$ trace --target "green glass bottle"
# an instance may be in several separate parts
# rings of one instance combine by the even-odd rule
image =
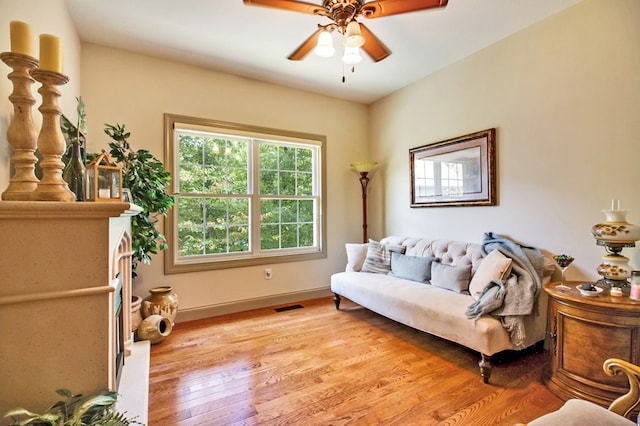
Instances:
[[[63,171],[63,178],[69,188],[75,195],[78,202],[86,200],[85,194],[86,188],[86,169],[80,151],[79,143],[76,142],[71,144],[72,153],[66,166]]]

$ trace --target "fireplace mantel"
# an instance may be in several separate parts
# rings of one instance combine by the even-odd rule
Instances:
[[[117,339],[121,340],[127,353],[134,347],[130,331],[131,279],[131,217],[142,210],[130,203],[81,203],[0,201],[0,231],[3,241],[0,247],[0,328],[2,332],[0,380],[0,412],[16,406],[23,406],[36,412],[44,410],[57,398],[56,389],[67,388],[77,393],[91,394],[104,389],[117,389],[119,379],[116,364]],[[117,321],[115,315],[121,280],[123,321]]]

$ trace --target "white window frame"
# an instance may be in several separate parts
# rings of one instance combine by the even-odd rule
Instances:
[[[178,163],[176,129],[198,132],[214,133],[251,139],[248,159],[250,171],[248,194],[250,205],[250,250],[245,252],[180,257],[178,251],[178,222],[177,207],[170,209],[165,220],[165,233],[169,247],[165,252],[165,273],[168,274],[285,262],[302,261],[326,257],[326,209],[325,154],[326,136],[320,135],[254,126],[171,114],[164,114],[166,168],[172,175],[171,191],[175,194],[179,193],[177,178]],[[251,148],[262,142],[272,143],[280,145],[307,146],[317,150],[314,157],[313,170],[315,175],[313,196],[261,195],[259,191],[259,150]],[[314,243],[312,247],[272,249],[264,251],[260,249],[260,199],[314,199]],[[258,204],[252,207],[253,202]]]

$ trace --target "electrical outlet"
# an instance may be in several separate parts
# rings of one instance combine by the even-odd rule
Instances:
[[[264,271],[264,279],[266,280],[270,280],[272,277],[272,269],[270,268],[266,268]]]

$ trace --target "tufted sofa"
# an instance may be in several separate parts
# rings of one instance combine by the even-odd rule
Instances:
[[[400,274],[394,274],[390,264],[390,271],[365,272],[362,263],[368,261],[365,251],[369,245],[347,244],[348,265],[345,272],[333,274],[331,278],[331,286],[337,310],[343,296],[362,306],[398,322],[425,332],[463,345],[480,353],[480,372],[484,382],[488,383],[492,370],[491,357],[501,351],[526,347],[537,343],[541,346],[545,337],[547,300],[538,300],[538,311],[524,317],[525,337],[524,344],[516,347],[499,319],[489,315],[484,315],[476,320],[467,318],[466,310],[475,300],[473,296],[455,283],[439,282],[434,282],[435,276],[420,281],[409,275],[409,280]],[[416,238],[388,237],[379,242],[383,247],[402,247],[407,260],[421,260],[416,258],[433,258],[440,268],[447,267],[470,270],[470,279],[476,273],[485,259],[480,244],[443,240],[432,240]],[[544,292],[540,292],[539,298],[546,297]],[[451,275],[443,274],[445,279]]]

